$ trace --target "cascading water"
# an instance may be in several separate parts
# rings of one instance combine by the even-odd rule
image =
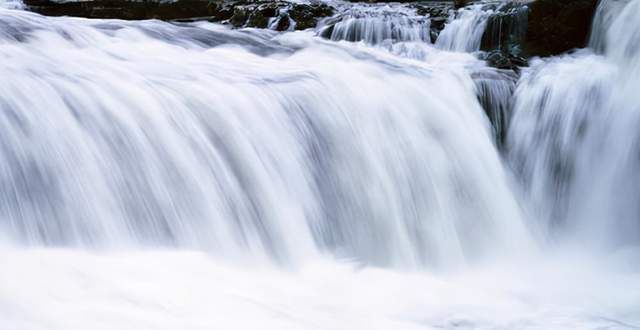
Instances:
[[[529,10],[525,3],[513,2],[508,2],[504,4],[497,5],[494,13],[490,15],[486,24],[486,28],[482,36],[481,43],[481,49],[486,50],[494,50],[496,49],[504,51],[510,54],[519,55],[522,50],[518,48],[525,39],[528,25],[528,14]]]
[[[640,226],[635,198],[638,194],[636,181],[638,166],[633,155],[637,153],[637,135],[634,127],[638,122],[637,89],[640,85],[639,75],[640,65],[640,25],[630,17],[640,12],[640,1],[631,1],[623,8],[609,27],[602,26],[606,31],[593,30],[593,35],[606,35],[607,42],[595,44],[606,48],[604,57],[586,51],[536,63],[522,79],[516,92],[514,115],[510,137],[512,155],[536,210],[544,212],[536,217],[547,222],[543,227],[548,232],[574,237],[580,244],[591,247],[617,248],[621,246],[636,246],[640,241]],[[597,18],[610,12],[610,2],[602,1]]]
[[[593,20],[593,25],[589,42],[589,47],[600,53],[604,52],[606,40],[607,38],[605,34],[608,29],[617,17],[619,17],[620,13],[624,7],[628,4],[630,0],[599,0],[599,10],[597,11]]]
[[[286,37],[264,32],[234,32],[208,25],[182,27],[156,22],[135,23],[52,20],[43,29],[41,17],[19,12],[3,19],[3,25],[21,27],[21,49],[3,49],[2,87],[3,127],[3,232],[27,244],[101,246],[121,243],[198,247],[223,253],[248,250],[251,256],[265,254],[285,262],[323,250],[362,262],[386,265],[457,265],[470,257],[501,248],[491,241],[496,237],[509,246],[526,240],[522,220],[509,193],[498,156],[492,145],[481,110],[475,101],[471,79],[459,70],[442,70],[425,63],[406,63],[381,54],[316,42],[307,35]],[[254,47],[254,52],[222,46],[213,49],[207,46],[232,43]],[[35,88],[39,98],[27,97]],[[55,77],[73,76],[71,81]]]
[[[338,14],[321,22],[316,31],[285,32],[254,29],[234,30],[209,22],[177,23],[45,17],[24,11],[0,8],[0,304],[0,324],[12,329],[293,329],[554,328],[622,328],[640,325],[638,270],[640,235],[637,205],[637,143],[640,26],[631,18],[640,13],[640,0],[633,0],[621,10],[606,32],[606,56],[586,51],[534,62],[522,74],[491,68],[467,52],[479,51],[485,25],[497,6],[474,5],[454,12],[434,45],[431,41],[431,19],[402,4],[370,5],[336,3]],[[20,8],[14,3],[3,3],[4,8]],[[564,248],[574,242],[581,249]]]
[[[510,120],[510,112],[512,105],[512,96],[515,90],[517,79],[515,72],[504,70],[496,70],[488,68],[478,70],[472,74],[477,90],[479,100],[492,124],[494,137],[499,147],[504,143]]]
[[[336,17],[331,18],[330,21],[338,21],[330,25],[321,31],[321,34],[325,35],[330,39],[336,41],[342,40],[353,41],[362,41],[371,45],[376,45],[386,42],[430,42],[430,21],[428,17],[418,16],[414,10],[402,7],[357,5],[349,7],[347,10]]]
[[[559,225],[566,220],[573,183],[577,179],[576,167],[583,163],[590,163],[579,154],[584,146],[597,146],[601,141],[589,139],[587,132],[598,129],[598,123],[607,122],[604,108],[610,95],[615,68],[596,56],[586,52],[583,54],[566,56],[545,61],[535,62],[519,83],[515,98],[514,115],[509,140],[513,163],[523,179],[531,200],[537,205],[534,209],[548,214],[537,214],[535,218],[547,221],[543,226],[547,232],[557,232],[554,227]],[[574,193],[582,194],[583,190],[579,190]]]
[[[436,45],[440,48],[447,50],[463,52],[471,52],[480,50],[480,45],[485,29],[487,22],[494,10],[485,10],[484,5],[479,5],[481,4],[463,8],[452,13],[446,26],[437,38]]]

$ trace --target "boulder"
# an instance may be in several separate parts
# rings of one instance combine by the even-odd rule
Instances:
[[[528,25],[523,51],[526,56],[548,56],[560,54],[576,48],[586,47],[592,20],[597,6],[597,0],[536,0],[529,4]]]
[[[470,0],[454,0],[454,7],[457,9],[467,6],[470,2]]]
[[[487,20],[486,27],[481,40],[481,50],[486,51],[500,50],[506,53],[517,56],[521,54],[527,31],[529,10],[527,6],[518,2],[512,2],[500,6],[494,9],[495,13],[490,16]]]
[[[520,67],[528,66],[528,62],[526,58],[515,55],[511,53],[496,49],[480,55],[480,59],[485,60],[489,66],[494,67],[500,69],[512,70],[519,74]]]
[[[430,38],[432,43],[436,43],[435,42],[440,33],[444,28],[446,23],[449,16],[449,11],[453,8],[450,2],[421,2],[412,6],[416,9],[416,14],[423,16],[428,16],[430,19]]]
[[[326,17],[333,15],[333,8],[325,4],[317,4],[313,5],[305,4],[294,4],[288,11],[288,15],[292,20],[296,22],[295,26],[296,30],[302,30],[316,27],[319,18]]]

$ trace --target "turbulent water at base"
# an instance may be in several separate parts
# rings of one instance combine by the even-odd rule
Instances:
[[[491,68],[475,57],[495,6],[473,5],[453,12],[435,43],[431,43],[431,20],[404,4],[373,5],[336,3],[339,12],[313,30],[279,33],[271,30],[233,29],[209,22],[178,23],[46,17],[24,11],[14,2],[1,2],[0,17],[0,270],[0,314],[0,320],[14,329],[254,329],[258,327],[277,329],[572,328],[632,328],[640,325],[640,252],[638,132],[640,121],[640,0],[632,0],[609,16],[611,1],[602,1],[597,16],[612,24],[593,23],[602,56],[588,49],[548,59],[535,59],[521,74]]]

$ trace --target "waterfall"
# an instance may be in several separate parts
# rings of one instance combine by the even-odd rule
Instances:
[[[334,24],[331,24],[321,30],[320,34],[325,34],[332,40],[362,41],[367,44],[372,45],[376,45],[386,42],[408,42],[412,41],[425,42],[430,42],[430,21],[428,17],[418,16],[413,9],[402,7],[357,5],[351,7],[336,17],[330,19],[330,21],[338,21]]]
[[[515,90],[517,79],[516,74],[511,71],[505,71],[489,69],[482,69],[475,72],[472,76],[476,85],[479,100],[492,124],[494,138],[496,139],[498,145],[500,146],[504,143],[510,120],[510,113],[512,105],[512,96]]]
[[[582,194],[583,190],[573,191],[578,177],[577,168],[580,164],[592,162],[580,153],[584,146],[597,146],[600,141],[589,138],[589,130],[599,131],[597,125],[605,120],[603,112],[611,91],[611,84],[615,68],[589,53],[575,56],[570,55],[545,61],[534,62],[518,84],[515,96],[514,112],[509,132],[509,145],[514,166],[518,171],[535,209],[539,212],[536,216],[545,231],[552,234],[562,222],[567,221],[567,208],[573,202],[569,200],[573,194]]]
[[[600,2],[589,48],[554,57],[529,59],[529,67],[506,70],[488,66],[481,49],[517,55],[527,18],[525,8],[488,0],[452,11],[435,43],[449,4],[381,4],[327,2],[335,14],[320,21],[315,29],[280,32],[270,29],[238,28],[203,20],[174,22],[48,17],[29,12],[13,0],[0,0],[0,328],[14,330],[263,329],[373,330],[458,329],[603,329],[636,328],[640,325],[640,209],[637,200],[640,195],[640,0]],[[275,16],[267,22],[281,27]]]
[[[387,57],[384,53],[314,40],[311,34],[279,35],[269,31],[232,31],[206,23],[184,26],[152,21],[136,23],[44,18],[24,12],[0,16],[0,25],[15,27],[3,39],[1,76],[0,89],[1,113],[0,226],[12,239],[27,245],[103,247],[126,245],[193,247],[224,255],[260,255],[293,264],[309,255],[324,253],[380,265],[457,267],[469,260],[490,256],[528,244],[524,225],[508,185],[469,74],[465,72],[466,58],[457,69]]]
[[[542,225],[543,231],[552,234],[553,238],[568,236],[585,246],[609,249],[640,244],[640,224],[637,220],[640,213],[635,201],[638,191],[638,163],[634,155],[638,153],[637,144],[638,136],[636,127],[640,123],[637,91],[640,74],[640,26],[635,18],[640,12],[640,1],[632,1],[627,4],[615,18],[606,34],[606,51],[604,56],[595,55],[588,51],[536,62],[519,82],[515,97],[514,115],[509,137],[511,153],[514,165],[521,174],[525,189]],[[595,21],[607,15],[610,8],[601,4]]]
[[[598,8],[593,20],[592,29],[589,41],[589,46],[601,54],[605,51],[606,35],[607,30],[619,15],[624,6],[628,4],[630,0],[600,0],[598,4]]]
[[[482,37],[481,44],[481,49],[486,50],[500,50],[505,51],[510,54],[518,55],[522,52],[521,46],[525,40],[528,23],[528,7],[522,3],[512,2],[508,2],[497,6],[495,13],[488,18],[485,30]]]
[[[481,41],[489,18],[494,10],[485,10],[484,5],[473,5],[471,6],[462,8],[452,13],[444,29],[440,34],[436,42],[436,46],[443,49],[462,52],[471,52],[480,50]]]

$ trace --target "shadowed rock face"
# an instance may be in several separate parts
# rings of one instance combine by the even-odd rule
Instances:
[[[429,16],[430,20],[430,26],[431,40],[434,44],[439,34],[444,28],[446,23],[449,16],[449,10],[453,9],[450,2],[440,1],[432,1],[430,2],[421,2],[417,3],[412,7],[416,8],[416,13],[419,15]]]
[[[62,3],[49,0],[25,0],[25,3],[31,11],[50,16],[73,16],[89,18],[121,19],[130,20],[154,19],[169,20],[189,20],[204,19],[217,22],[226,21],[236,27],[246,27],[267,28],[271,22],[275,22],[274,28],[281,31],[292,29],[300,30],[315,27],[319,19],[333,14],[333,8],[325,4],[294,4],[284,1],[264,1],[260,0],[236,1],[178,0],[174,2],[111,0],[98,0]]]
[[[472,1],[469,0],[454,0],[454,4],[455,8],[461,8],[467,5]]]
[[[486,52],[481,57],[491,66],[503,69],[511,69],[517,71],[519,66],[527,66],[527,58],[535,56],[551,56],[561,54],[576,48],[586,47],[591,23],[597,4],[597,0],[538,0],[534,1],[514,1],[498,6],[488,20],[486,29],[482,38],[481,49]]]
[[[60,3],[48,0],[26,0],[25,3],[30,10],[44,15],[53,16],[73,16],[91,18],[123,19],[128,20],[153,19],[177,19],[199,17],[214,17],[219,14],[218,5],[214,2],[198,0],[180,0],[169,3],[163,3],[146,1],[106,0],[71,2]]]
[[[562,53],[577,48],[584,48],[587,44],[592,19],[597,5],[597,0],[537,0],[527,5],[529,8],[529,15],[524,54],[528,56],[548,56]]]

